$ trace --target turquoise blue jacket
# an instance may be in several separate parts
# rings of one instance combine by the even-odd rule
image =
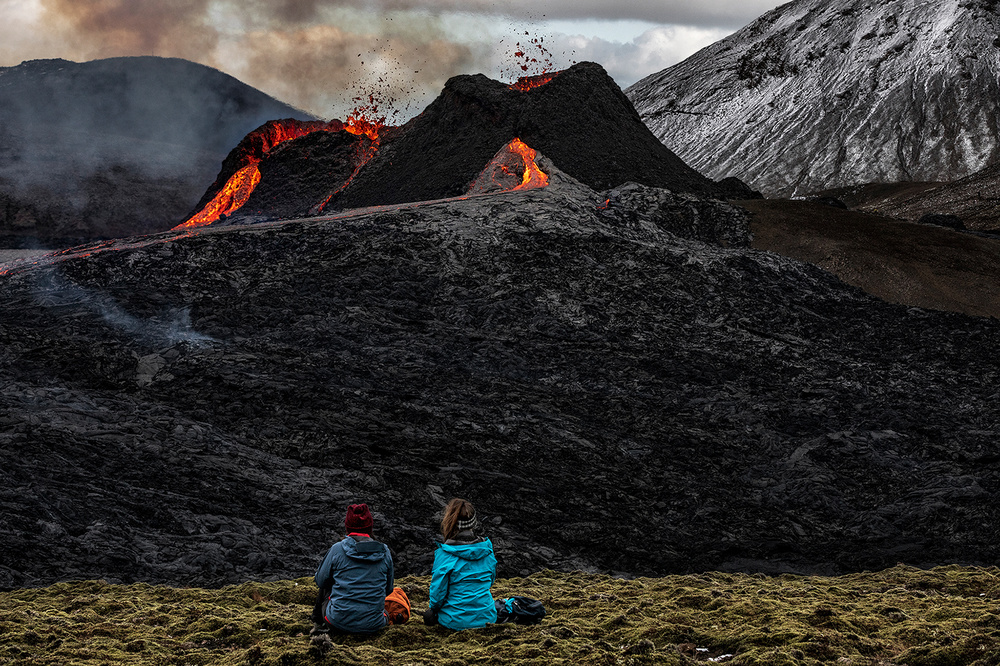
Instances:
[[[492,543],[489,539],[467,544],[439,544],[435,553],[429,596],[429,608],[437,614],[438,622],[447,628],[458,630],[479,627],[496,622],[497,617],[494,601],[490,589],[496,577],[496,561]]]

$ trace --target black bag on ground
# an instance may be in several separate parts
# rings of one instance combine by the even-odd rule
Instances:
[[[532,598],[521,596],[514,596],[506,599],[499,599],[495,601],[497,613],[497,623],[512,623],[528,625],[540,623],[546,614],[546,610],[541,602]]]

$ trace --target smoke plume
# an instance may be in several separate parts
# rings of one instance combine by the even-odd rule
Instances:
[[[107,326],[131,337],[141,344],[149,346],[175,345],[182,342],[197,345],[215,342],[213,338],[198,332],[193,328],[189,307],[170,310],[152,318],[139,318],[129,313],[108,295],[85,288],[67,280],[57,270],[37,278],[34,294],[37,304],[45,308],[68,307],[91,312],[99,316]]]
[[[64,0],[41,0],[48,20],[57,29],[68,32],[75,46],[87,53],[88,57],[109,57],[123,55],[168,55],[197,60],[199,55],[212,51],[218,42],[218,30],[207,21],[209,0]]]
[[[351,110],[350,97],[359,86],[367,93],[373,88],[383,98],[412,103],[429,92],[436,92],[452,74],[482,70],[488,66],[488,46],[474,46],[476,40],[450,34],[440,17],[426,10],[404,15],[397,10],[417,3],[362,3],[333,0],[293,0],[237,2],[223,0],[40,0],[43,10],[40,21],[48,33],[64,35],[62,57],[80,60],[127,55],[154,55],[185,58],[220,69],[280,99],[322,117],[343,116]]]
[[[331,25],[319,25],[295,30],[275,30],[248,35],[243,51],[246,62],[244,79],[284,100],[292,100],[308,109],[326,109],[326,114],[343,118],[351,111],[356,97],[366,98],[372,92],[383,103],[382,114],[395,109],[406,119],[406,104],[420,104],[413,112],[417,112],[433,98],[448,77],[458,72],[474,71],[486,65],[486,53],[476,51],[468,45],[450,41],[442,35],[433,36],[428,30],[420,40],[406,34],[378,37],[356,34]],[[402,119],[390,117],[390,122]]]
[[[411,104],[411,115],[454,74],[482,72],[496,76],[503,27],[525,22],[537,26],[553,20],[627,20],[677,28],[676,34],[652,33],[630,43],[606,42],[597,36],[581,40],[570,34],[560,35],[562,43],[575,49],[576,59],[604,59],[624,85],[677,60],[691,50],[692,35],[714,35],[741,26],[780,0],[644,0],[614,4],[601,0],[365,0],[28,0],[0,0],[5,25],[0,25],[0,59],[11,64],[34,57],[60,57],[76,60],[132,55],[176,56],[213,66],[321,118],[342,117],[352,109],[348,103],[356,85],[369,90],[376,85],[384,97]],[[672,43],[662,44],[665,34]]]

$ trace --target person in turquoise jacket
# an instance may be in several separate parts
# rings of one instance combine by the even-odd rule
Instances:
[[[441,532],[445,541],[437,546],[434,559],[429,595],[429,607],[423,618],[427,624],[439,624],[453,630],[469,629],[497,622],[495,603],[490,590],[495,580],[497,563],[491,540],[474,535],[478,523],[473,505],[465,499],[454,498],[447,504],[441,524]]]

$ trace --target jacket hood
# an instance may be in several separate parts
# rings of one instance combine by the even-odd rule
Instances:
[[[383,543],[373,540],[366,539],[358,540],[352,537],[346,537],[343,542],[344,553],[349,557],[356,560],[377,561],[383,559],[386,547]]]
[[[465,560],[479,560],[484,558],[493,553],[492,543],[489,538],[481,541],[469,544],[455,544],[455,545],[444,543],[438,544],[438,547],[450,554]]]

